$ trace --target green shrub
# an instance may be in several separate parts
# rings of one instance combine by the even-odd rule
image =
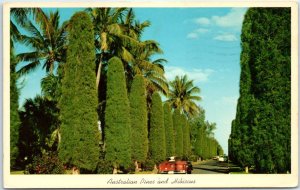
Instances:
[[[113,164],[111,162],[104,159],[99,159],[97,166],[97,170],[96,173],[99,174],[112,174],[113,172]]]
[[[63,174],[64,172],[64,167],[62,163],[59,159],[57,155],[58,154],[52,153],[48,154],[45,154],[41,156],[37,156],[33,158],[33,162],[27,165],[25,169],[25,174]]]
[[[142,169],[145,171],[152,171],[154,169],[154,165],[157,164],[152,160],[146,160],[142,165]]]
[[[135,166],[134,162],[133,162],[129,164],[126,168],[122,166],[120,168],[121,171],[126,174],[134,174],[135,172]]]
[[[191,155],[189,158],[190,161],[197,162],[198,158],[198,156],[196,155]]]

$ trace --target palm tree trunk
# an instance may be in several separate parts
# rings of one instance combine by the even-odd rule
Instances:
[[[113,174],[117,174],[117,168],[115,166],[113,169]]]
[[[100,78],[101,74],[102,62],[100,58],[100,63],[99,63],[96,77],[96,87],[97,91],[100,83]]]
[[[137,161],[134,162],[135,168],[135,172],[139,172],[139,166]]]
[[[80,174],[80,170],[75,166],[73,166],[72,170],[72,174],[75,175],[76,175]]]
[[[249,170],[247,165],[245,168],[245,173],[247,173],[248,175]]]
[[[158,173],[158,169],[156,164],[155,163],[154,168],[152,172],[153,174],[157,174]]]

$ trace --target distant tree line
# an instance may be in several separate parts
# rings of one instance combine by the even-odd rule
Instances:
[[[232,122],[231,134],[229,141],[229,153],[230,159],[241,166],[246,168],[246,172],[251,166],[257,173],[286,173],[291,171],[291,8],[250,8],[246,13],[242,29],[241,40],[242,50],[240,60],[241,67],[240,86],[240,96],[238,101],[236,117]]]

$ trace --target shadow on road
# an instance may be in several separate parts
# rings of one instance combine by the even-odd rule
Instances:
[[[231,171],[229,169],[225,168],[224,169],[218,168],[219,169],[209,168],[201,167],[197,166],[199,167],[194,167],[194,169],[198,169],[210,171],[221,173],[227,174]]]
[[[229,162],[221,162],[214,160],[206,160],[208,161],[203,161],[203,162],[193,166],[194,169],[210,171],[212,172],[219,173],[227,174],[231,172],[237,172],[241,171],[241,168]]]

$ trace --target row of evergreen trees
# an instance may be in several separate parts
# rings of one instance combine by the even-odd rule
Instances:
[[[169,103],[162,103],[161,97],[158,92],[154,92],[151,99],[151,106],[148,114],[147,107],[145,82],[142,76],[137,75],[133,80],[129,95],[127,93],[126,83],[123,65],[120,59],[116,58],[112,58],[109,62],[108,71],[107,96],[107,100],[105,116],[105,121],[106,125],[104,130],[105,142],[105,160],[109,161],[116,168],[122,166],[126,168],[134,162],[144,163],[147,159],[153,161],[155,165],[169,157],[175,155],[179,157],[189,157],[190,153],[190,134],[187,119],[183,114],[181,114],[179,109],[176,109],[172,118],[172,111]]]
[[[229,141],[229,153],[230,159],[247,169],[252,165],[257,172],[264,173],[285,173],[291,171],[291,68],[291,8],[250,8],[247,12],[243,24],[241,38],[242,43],[241,62],[240,93],[240,97],[238,101],[236,117],[232,122],[231,134]]]
[[[59,159],[69,168],[76,168],[85,173],[97,172],[103,173],[107,166],[114,169],[131,167],[134,162],[137,169],[139,163],[151,162],[156,165],[167,157],[175,155],[184,158],[190,158],[194,154],[203,158],[208,158],[216,154],[218,144],[211,133],[212,129],[205,124],[193,123],[193,118],[203,116],[193,116],[200,110],[193,100],[201,100],[197,93],[201,91],[198,87],[194,87],[193,82],[188,80],[187,76],[177,77],[171,84],[170,99],[163,103],[161,99],[161,94],[166,94],[168,89],[163,73],[162,59],[151,63],[149,56],[160,50],[155,42],[150,40],[138,45],[144,48],[145,61],[138,57],[133,61],[129,59],[130,55],[124,48],[120,48],[124,53],[112,50],[115,54],[107,54],[108,50],[94,51],[100,48],[95,39],[99,32],[95,24],[98,18],[91,18],[90,12],[99,11],[99,14],[107,14],[111,19],[119,17],[124,9],[92,9],[74,14],[70,20],[62,25],[58,33],[55,32],[55,28],[60,28],[58,22],[59,12],[51,13],[49,19],[42,9],[12,9],[12,15],[29,12],[36,16],[36,21],[40,26],[45,35],[38,35],[40,31],[29,21],[24,21],[24,28],[34,32],[38,39],[15,32],[10,35],[20,37],[19,43],[31,43],[36,52],[18,54],[16,60],[12,49],[11,64],[11,166],[19,165],[23,167],[34,162],[36,156],[43,155],[55,156],[58,152]],[[49,41],[43,38],[53,39],[57,36],[60,40],[58,45],[67,41],[62,50],[56,50],[54,55],[49,54],[49,58],[44,65],[49,72],[41,83],[43,95],[27,100],[22,109],[18,112],[18,91],[16,87],[17,75],[15,71],[15,66],[18,62],[39,59],[39,45],[33,42],[38,42],[45,46],[54,46],[49,49],[55,49],[54,44],[45,44]],[[118,32],[113,34],[128,40],[123,43],[134,52],[142,49],[133,46],[140,34],[136,36],[129,32],[127,38],[119,31],[107,31],[108,32]],[[40,61],[30,63],[19,70],[19,74],[23,74],[33,70]],[[201,127],[206,129],[192,136],[192,131]],[[60,64],[55,72],[52,65],[55,61]],[[195,146],[199,149],[207,149],[205,154],[200,151],[194,152]],[[140,30],[148,25],[142,26],[136,22],[135,28]],[[186,87],[184,92],[178,91],[178,85]],[[98,119],[101,123],[102,134],[100,133],[97,124]],[[128,13],[128,23],[133,13],[129,8]],[[204,144],[198,143],[201,139],[208,142]],[[120,24],[123,28],[125,24],[121,18]],[[98,69],[100,69],[101,81],[98,77]],[[117,20],[107,20],[107,22],[120,22]],[[103,40],[104,35],[100,43],[109,42]],[[58,59],[66,55],[63,61]],[[115,43],[110,46],[117,48]],[[114,23],[108,23],[114,26],[118,28]],[[11,37],[12,43],[16,40]],[[11,22],[12,29],[18,29],[13,27]],[[100,49],[106,45],[102,45]]]
[[[214,123],[209,123],[209,122],[205,120],[205,111],[201,109],[201,111],[198,116],[194,118],[189,121],[191,130],[190,132],[191,136],[191,143],[192,151],[194,155],[201,158],[202,159],[208,159],[214,157],[212,156],[220,155],[224,155],[224,152],[221,146],[218,141],[214,138],[214,131],[216,128],[216,124]]]

